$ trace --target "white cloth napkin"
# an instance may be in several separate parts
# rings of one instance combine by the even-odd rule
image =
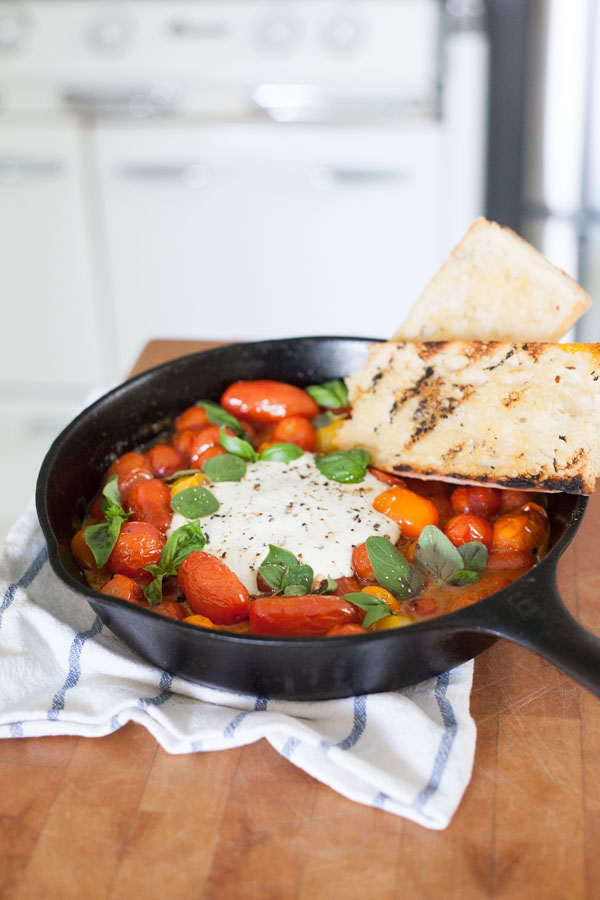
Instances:
[[[442,829],[448,825],[470,780],[475,746],[475,726],[468,710],[473,668],[472,661],[442,675],[402,691],[317,702],[284,702],[237,694],[194,684],[144,662],[105,627],[83,598],[65,588],[49,567],[45,544],[33,506],[15,523],[0,552],[0,738],[68,734],[96,737],[110,733],[132,720],[145,726],[169,754],[226,749],[265,738],[282,756],[350,799],[409,818],[429,828]]]

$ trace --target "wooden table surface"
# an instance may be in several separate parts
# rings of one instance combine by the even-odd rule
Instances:
[[[477,727],[477,749],[472,779],[459,810],[445,832],[433,832],[384,812],[352,803],[316,781],[277,754],[264,740],[240,749],[169,757],[141,726],[129,725],[105,738],[52,737],[0,741],[0,898],[259,898],[311,900],[337,898],[505,898],[590,899],[600,897],[600,778],[600,701],[536,656],[502,640],[476,660],[472,708]],[[594,498],[576,540],[560,562],[559,583],[566,605],[586,627],[600,634],[600,555],[595,543],[600,524],[600,495]],[[208,346],[203,342],[153,341],[145,349],[134,371]]]

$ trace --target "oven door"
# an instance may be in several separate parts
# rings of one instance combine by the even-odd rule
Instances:
[[[115,304],[120,361],[126,370],[145,341],[155,336],[254,339],[312,334],[389,336],[394,332],[435,269],[448,245],[440,234],[440,126],[432,120],[387,127],[283,125],[267,122],[228,124],[118,123],[98,120],[94,136],[111,288]]]

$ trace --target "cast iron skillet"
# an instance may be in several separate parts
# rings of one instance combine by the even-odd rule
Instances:
[[[600,696],[600,641],[582,628],[565,609],[556,587],[556,567],[559,558],[575,534],[586,507],[587,498],[558,494],[549,496],[553,530],[551,551],[533,570],[508,587],[471,607],[406,628],[338,638],[282,638],[238,635],[206,630],[165,618],[127,602],[100,595],[87,586],[68,548],[86,505],[98,491],[103,474],[114,457],[151,439],[173,416],[199,399],[218,399],[227,385],[239,379],[270,378],[305,385],[351,374],[360,368],[370,341],[364,338],[312,337],[224,346],[161,365],[121,385],[88,408],[65,429],[49,450],[38,479],[36,501],[52,567],[60,579],[81,598],[85,597],[102,621],[123,640],[153,664],[191,680],[234,691],[275,698],[318,700],[397,689],[438,674],[480,653],[502,636],[536,651]]]

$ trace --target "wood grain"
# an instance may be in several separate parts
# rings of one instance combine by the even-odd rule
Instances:
[[[308,900],[369,897],[468,900],[481,898],[594,900],[600,893],[600,782],[600,702],[548,664],[519,647],[500,641],[476,660],[472,707],[478,733],[474,773],[460,808],[446,832],[432,832],[397,817],[347,801],[283,759],[265,741],[229,751],[169,757],[140,726],[129,725],[101,740],[64,737],[0,741],[0,897],[5,898],[161,898],[262,898]],[[595,545],[600,521],[600,495],[592,499],[582,529],[559,565],[559,586],[569,608],[590,629],[600,634],[600,558]],[[206,342],[154,341],[145,348],[135,371],[208,346]]]

